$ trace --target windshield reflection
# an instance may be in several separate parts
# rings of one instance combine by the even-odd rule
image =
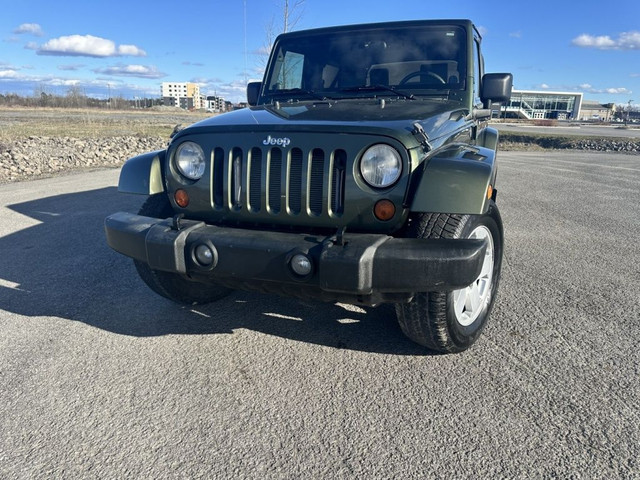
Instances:
[[[268,71],[264,94],[268,101],[279,101],[299,99],[332,99],[389,95],[409,99],[422,95],[433,95],[434,91],[446,92],[464,90],[467,69],[465,52],[466,36],[464,29],[456,26],[432,26],[418,26],[323,33],[311,33],[307,36],[283,37],[276,47],[276,53]]]

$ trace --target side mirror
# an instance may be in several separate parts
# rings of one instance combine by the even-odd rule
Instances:
[[[247,86],[247,101],[250,106],[255,106],[257,104],[262,86],[262,82],[250,82]]]
[[[502,103],[510,101],[513,81],[513,76],[509,73],[492,73],[490,74],[485,74],[482,78],[481,100],[486,106],[490,102]]]

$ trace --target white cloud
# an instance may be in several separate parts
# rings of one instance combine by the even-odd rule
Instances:
[[[633,31],[631,32],[625,32],[620,35],[618,42],[621,48],[625,49],[636,50],[640,50],[640,31]]]
[[[618,38],[614,39],[607,35],[599,36],[595,36],[587,34],[583,34],[573,39],[572,44],[579,47],[586,48],[593,48],[603,50],[640,50],[640,31],[632,31],[630,32],[624,32],[619,35]]]
[[[589,83],[585,82],[577,85],[550,85],[543,83],[535,87],[544,90],[552,89],[558,91],[573,91],[591,94],[600,94],[623,95],[629,95],[633,93],[631,90],[625,87],[618,87],[598,88]]]
[[[591,94],[606,94],[625,95],[629,95],[633,93],[632,91],[625,87],[619,87],[597,88],[588,83],[583,83],[578,86],[577,89]]]
[[[119,55],[124,56],[146,56],[146,52],[134,45],[120,45],[118,48]]]
[[[106,57],[127,56],[146,56],[146,52],[134,45],[121,45],[117,47],[114,41],[90,35],[71,35],[69,36],[62,36],[48,41],[37,49],[37,55],[70,56],[78,56],[97,57],[102,58]]]
[[[13,30],[13,34],[29,34],[37,36],[42,36],[43,34],[42,30],[40,25],[36,23],[25,23]]]
[[[0,70],[0,79],[16,79],[21,78],[21,76],[17,71],[10,69],[6,70]]]
[[[605,92],[611,94],[632,94],[633,92],[624,87],[619,87],[615,88],[609,88],[605,89]]]
[[[23,96],[30,96],[37,90],[46,87],[48,93],[63,95],[69,87],[81,87],[89,97],[106,98],[110,94],[130,98],[134,96],[142,96],[157,97],[159,92],[158,84],[152,81],[150,85],[145,85],[128,83],[112,77],[87,79],[71,78],[52,75],[28,75],[20,72],[19,68],[3,63],[0,67],[0,89],[6,92],[14,92]]]
[[[509,33],[509,37],[516,38],[520,38],[522,37],[522,33],[519,31],[515,31],[517,32],[513,32]]]
[[[134,77],[150,79],[157,79],[165,77],[166,73],[158,71],[156,66],[151,66],[137,65],[118,65],[100,69],[92,70],[96,73],[105,75]]]
[[[80,56],[101,57],[108,57],[116,55],[116,47],[113,41],[90,35],[70,35],[52,39],[47,42],[40,47],[37,52],[40,55]]]
[[[47,83],[47,85],[57,87],[65,87],[78,86],[83,85],[81,81],[77,79],[76,79],[51,78]]]

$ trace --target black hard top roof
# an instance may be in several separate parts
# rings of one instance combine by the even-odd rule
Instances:
[[[419,20],[401,21],[370,23],[343,25],[295,31],[285,33],[280,35],[278,38],[285,36],[288,37],[313,35],[344,31],[377,30],[381,30],[393,28],[427,26],[431,25],[436,26],[446,25],[455,26],[459,26],[467,28],[475,28],[471,20],[465,19],[440,19],[436,20]]]

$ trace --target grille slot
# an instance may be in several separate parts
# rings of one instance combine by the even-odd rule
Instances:
[[[240,148],[234,148],[232,152],[231,169],[231,204],[234,209],[241,209],[242,205],[241,197],[242,195],[242,173],[243,153]]]
[[[219,208],[219,209],[224,207],[224,150],[218,147],[214,149],[213,169],[212,167],[213,175],[212,187],[213,193],[213,199],[214,207]]]
[[[267,181],[268,183],[268,203],[270,211],[275,214],[280,213],[281,209],[281,196],[282,174],[282,151],[278,148],[273,148],[270,153],[269,173]]]
[[[296,215],[301,212],[302,196],[302,179],[303,159],[303,155],[301,150],[295,147],[291,152],[289,167],[288,196],[288,205],[290,213]]]
[[[337,150],[334,154],[333,166],[331,178],[331,210],[334,215],[342,215],[344,211],[345,181],[347,157],[345,150]]]
[[[249,176],[249,207],[252,212],[256,213],[260,211],[261,207],[261,195],[262,173],[262,150],[256,147],[251,149]]]
[[[311,213],[317,216],[322,215],[323,196],[324,152],[320,149],[314,149],[312,153],[309,184],[309,209]]]
[[[295,216],[302,214],[318,217],[329,214],[340,217],[344,212],[344,206],[347,153],[343,150],[328,152],[320,148],[316,148],[305,151],[299,148],[294,148],[287,152],[280,147],[254,147],[244,151],[241,147],[215,148],[212,157],[211,202],[216,210],[230,210],[240,213],[245,219],[249,219],[248,215],[261,213],[265,211],[274,216],[284,215]]]

